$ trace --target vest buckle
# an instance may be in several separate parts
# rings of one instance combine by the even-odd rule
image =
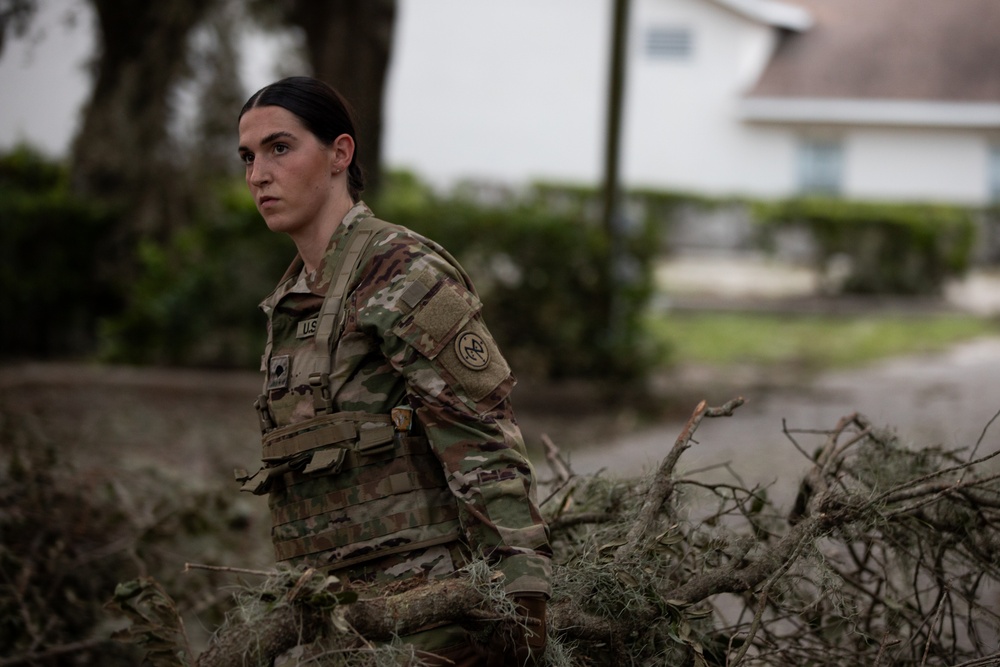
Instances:
[[[325,414],[333,412],[333,401],[330,389],[329,373],[323,372],[321,373],[311,373],[309,377],[309,382],[312,388],[313,396],[314,410],[316,414]]]

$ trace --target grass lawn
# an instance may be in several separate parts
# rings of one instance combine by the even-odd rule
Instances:
[[[967,315],[885,316],[872,315],[854,316],[794,315],[745,313],[671,312],[650,317],[649,324],[651,334],[668,347],[668,361],[702,363],[720,366],[737,363],[774,364],[794,364],[816,369],[852,366],[891,356],[938,351],[954,343],[982,336],[1000,336],[1000,320]]]

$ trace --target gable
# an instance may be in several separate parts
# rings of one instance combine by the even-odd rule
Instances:
[[[1000,42],[996,30],[1000,23],[1000,2],[993,0],[791,0],[814,17],[816,23],[806,32],[784,34],[768,65],[747,96],[751,98],[793,98],[1000,103]]]

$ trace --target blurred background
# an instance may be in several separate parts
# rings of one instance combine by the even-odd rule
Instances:
[[[449,240],[488,292],[496,292],[494,326],[526,376],[545,378],[609,372],[629,380],[670,359],[669,346],[642,321],[650,311],[747,304],[750,297],[913,297],[991,315],[997,301],[983,280],[997,262],[996,204],[1000,197],[1000,51],[981,18],[996,11],[988,0],[952,7],[918,0],[766,2],[762,0],[557,0],[500,7],[454,0],[313,3],[222,0],[165,3],[153,9],[86,0],[5,0],[0,27],[0,147],[4,152],[4,312],[19,314],[2,334],[5,359],[47,358],[253,369],[260,337],[254,305],[286,260],[289,245],[262,232],[242,187],[233,148],[236,112],[250,92],[284,75],[309,72],[332,82],[355,102],[370,185],[364,197],[383,214]],[[536,327],[505,327],[525,314]],[[50,325],[52,309],[61,311],[60,326]]]
[[[266,231],[247,193],[235,149],[237,112],[251,92],[287,74],[314,74],[343,91],[357,109],[361,158],[369,173],[365,200],[379,216],[435,237],[461,259],[485,297],[487,320],[520,379],[514,400],[531,451],[542,467],[541,440],[547,433],[579,472],[639,473],[662,456],[698,400],[749,399],[735,418],[707,423],[687,469],[734,470],[780,497],[807,463],[789,444],[782,426],[821,430],[857,410],[921,446],[969,447],[984,438],[1000,394],[1000,43],[990,31],[1000,20],[996,0],[509,0],[503,4],[457,0],[160,0],[0,0],[0,427],[6,512],[1,615],[23,620],[3,627],[16,664],[57,664],[62,654],[109,656],[106,622],[83,605],[129,572],[175,572],[184,559],[266,566],[270,559],[264,503],[239,498],[226,482],[233,466],[253,466],[259,456],[254,412],[264,322],[255,305],[271,290],[295,251],[289,242]],[[187,601],[186,613],[220,613],[219,600],[204,592]],[[81,561],[108,563],[106,571],[66,582]],[[45,626],[55,598],[73,614]],[[38,508],[69,505],[74,511],[38,516]],[[190,578],[177,588],[205,591]],[[51,540],[31,536],[48,525]]]

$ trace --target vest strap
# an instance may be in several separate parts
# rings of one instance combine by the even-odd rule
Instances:
[[[392,438],[393,430],[390,415],[368,413],[357,411],[343,411],[318,417],[270,431],[262,439],[262,460],[269,463],[283,461],[300,454],[311,451],[319,447],[357,441],[359,448],[363,451],[371,449]],[[373,426],[364,428],[365,424]]]
[[[308,536],[275,542],[276,560],[283,561],[358,543],[370,535],[380,534],[379,541],[391,543],[411,532],[409,527],[386,535],[381,529],[385,525],[406,525],[410,523],[426,527],[441,525],[445,534],[419,541],[401,540],[406,543],[392,547],[370,550],[362,556],[339,561],[333,567],[340,568],[375,558],[454,540],[458,535],[458,509],[452,497],[443,497],[440,505],[423,507],[415,510],[410,510]]]
[[[389,224],[374,217],[368,217],[361,221],[351,232],[346,240],[346,250],[340,254],[332,273],[335,277],[332,286],[328,291],[320,310],[315,337],[317,353],[308,379],[313,388],[314,408],[317,415],[332,412],[334,405],[329,378],[332,350],[331,341],[338,337],[343,325],[343,302],[352,278],[367,247],[377,230]]]

